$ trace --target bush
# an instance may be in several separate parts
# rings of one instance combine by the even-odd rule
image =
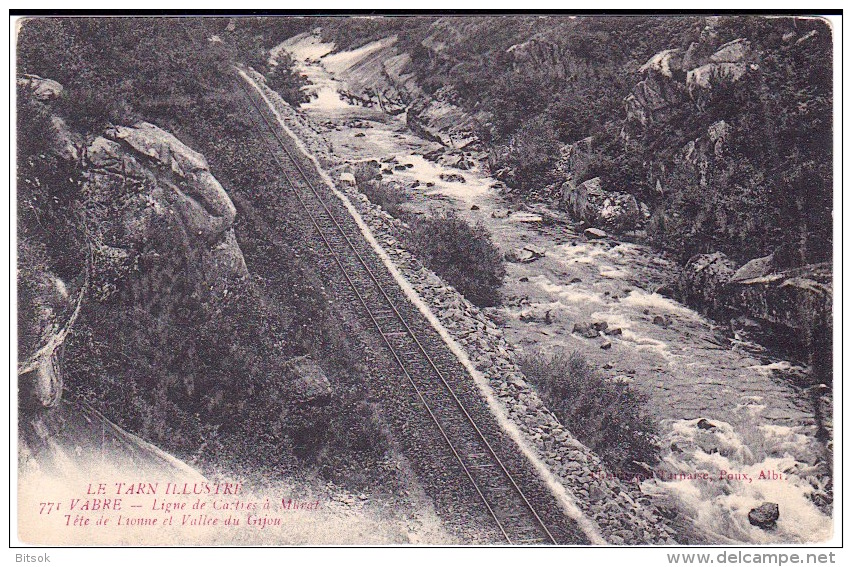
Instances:
[[[424,264],[451,284],[469,300],[480,307],[497,305],[500,300],[499,290],[506,272],[501,253],[493,244],[489,234],[482,223],[472,226],[454,214],[449,213],[445,215],[429,218],[415,218],[411,220],[412,228],[408,236],[410,249],[421,258]]]
[[[293,106],[299,106],[301,103],[309,101],[309,97],[302,91],[302,87],[308,84],[305,77],[294,72],[292,60],[284,54],[281,54],[278,59],[278,64],[271,68],[266,74],[267,84],[280,95],[287,102]]]
[[[514,173],[507,182],[512,186],[525,191],[532,190],[546,185],[558,179],[552,170],[556,164],[559,150],[559,144],[552,126],[546,120],[540,119],[524,125],[516,135],[512,136],[509,144],[504,166],[509,167]]]
[[[627,474],[641,472],[642,467],[635,463],[657,464],[659,458],[655,424],[644,408],[647,402],[647,396],[632,389],[627,383],[608,379],[594,370],[579,353],[574,352],[569,355],[558,353],[549,358],[541,354],[528,355],[521,358],[520,363],[521,369],[534,386],[545,403],[577,438],[598,455],[617,473]]]
[[[404,212],[401,207],[407,200],[404,190],[396,184],[389,184],[374,180],[362,185],[359,184],[359,188],[363,194],[367,196],[371,203],[379,206],[388,213],[393,216],[398,218],[402,216]]]

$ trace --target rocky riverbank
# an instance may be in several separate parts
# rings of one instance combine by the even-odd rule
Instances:
[[[433,273],[422,266],[419,260],[401,246],[398,237],[403,223],[373,204],[355,188],[342,186],[341,190],[347,195],[388,255],[457,343],[463,347],[471,361],[487,380],[491,391],[509,417],[522,433],[528,444],[575,498],[579,508],[598,525],[604,538],[614,544],[676,543],[676,528],[666,522],[636,485],[623,482],[609,474],[599,458],[574,438],[545,406],[527,382],[517,366],[515,348],[506,340],[501,329],[478,308]],[[288,125],[317,156],[328,170],[339,173],[347,168],[330,151],[308,119],[298,113],[268,89],[267,94],[275,103],[277,109]]]
[[[768,467],[789,473],[786,481],[747,485],[737,482],[698,483],[693,480],[674,481],[672,476],[647,480],[642,487],[663,509],[677,510],[692,528],[678,527],[682,539],[692,541],[815,541],[830,535],[830,508],[823,508],[831,489],[825,447],[817,440],[813,402],[797,385],[807,381],[809,369],[729,339],[728,331],[683,305],[652,291],[677,278],[678,266],[645,246],[621,242],[606,235],[595,239],[575,230],[565,215],[537,206],[512,204],[502,196],[501,183],[489,177],[474,162],[456,166],[445,158],[466,154],[411,135],[404,119],[392,118],[375,108],[350,106],[337,99],[333,89],[343,85],[316,59],[301,61],[297,47],[292,54],[321,93],[300,112],[282,110],[314,153],[332,170],[343,160],[353,163],[374,160],[385,165],[384,179],[400,193],[403,208],[416,214],[452,210],[470,222],[483,222],[507,257],[521,260],[508,263],[502,291],[504,304],[489,314],[509,344],[527,354],[578,350],[610,380],[623,380],[649,396],[649,409],[660,425],[664,474],[703,471],[715,478],[723,471],[753,471]],[[770,533],[748,523],[748,511],[773,498],[783,500],[778,528]],[[621,335],[590,339],[571,331],[578,322],[621,329]],[[696,427],[704,418],[720,427],[710,433]],[[352,52],[335,55],[335,61],[357,61]],[[832,398],[820,395],[819,405],[830,409]],[[400,220],[387,217],[384,221],[400,228]]]

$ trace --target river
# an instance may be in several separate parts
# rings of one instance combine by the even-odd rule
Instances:
[[[472,222],[483,222],[503,251],[533,246],[545,256],[531,263],[507,263],[503,306],[494,314],[502,324],[508,340],[521,350],[548,353],[564,350],[581,352],[591,364],[613,379],[624,380],[648,396],[648,410],[659,422],[662,451],[661,476],[670,479],[676,473],[708,473],[708,480],[645,480],[643,490],[693,523],[708,542],[790,543],[825,541],[833,536],[833,522],[826,504],[830,477],[824,464],[830,449],[818,439],[814,403],[800,384],[807,381],[809,368],[767,352],[757,354],[730,339],[717,324],[684,305],[652,292],[675,272],[676,266],[648,246],[613,240],[588,240],[565,224],[547,226],[535,212],[517,210],[505,201],[489,177],[477,168],[463,171],[430,162],[422,156],[440,146],[417,137],[407,130],[404,116],[390,117],[373,108],[350,105],[337,94],[344,84],[334,74],[381,47],[377,42],[355,51],[331,54],[333,46],[308,35],[281,44],[311,83],[312,100],[301,108],[315,122],[337,156],[344,161],[391,160],[409,166],[386,177],[411,187],[409,207],[420,212],[453,209]],[[776,528],[767,531],[748,524],[748,511],[766,501],[777,503],[781,514]],[[604,322],[622,334],[590,339],[571,333],[575,322]],[[457,181],[445,181],[440,174],[455,174]]]

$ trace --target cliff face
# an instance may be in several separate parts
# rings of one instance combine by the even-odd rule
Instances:
[[[716,161],[731,157],[728,147],[743,143],[747,136],[760,136],[756,129],[765,130],[765,146],[774,149],[782,140],[772,139],[779,129],[794,125],[798,115],[805,115],[824,102],[815,91],[826,88],[826,84],[807,84],[807,73],[797,65],[817,55],[830,39],[830,28],[809,23],[817,28],[807,32],[796,18],[785,18],[757,22],[754,30],[717,17],[706,17],[698,39],[685,48],[669,48],[656,53],[637,69],[639,79],[625,98],[621,137],[624,141],[653,146],[657,154],[643,154],[650,174],[650,184],[665,193],[666,176],[675,161],[690,164],[694,169],[693,174],[702,184],[706,182],[706,170]],[[758,106],[760,100],[771,96],[776,101],[795,98],[801,101],[791,117],[780,113],[790,113],[788,100],[771,116],[757,116],[769,106]],[[736,151],[741,152],[758,162],[765,150],[736,147]],[[821,80],[824,69],[821,63],[812,80]],[[729,39],[737,31],[746,35]],[[798,137],[805,136],[802,126]],[[746,124],[752,131],[745,131]]]
[[[708,252],[692,258],[686,265],[680,284],[681,299],[710,311],[737,312],[823,341],[831,329],[831,270],[823,260],[830,256],[830,234],[817,226],[830,225],[830,174],[820,170],[832,150],[821,147],[810,127],[823,119],[817,109],[824,99],[815,93],[829,85],[806,80],[807,71],[796,66],[810,60],[815,70],[819,65],[813,59],[826,42],[831,30],[811,21],[809,30],[794,18],[759,23],[767,29],[739,29],[743,36],[730,39],[733,30],[718,18],[708,17],[697,41],[684,48],[660,50],[637,69],[641,78],[624,101],[624,119],[620,137],[639,151],[660,203],[655,228],[662,239],[688,237],[698,228],[707,231],[692,248]]]
[[[50,140],[40,154],[28,157],[20,175],[19,199],[25,208],[19,216],[19,280],[22,292],[19,308],[19,328],[23,330],[19,356],[21,399],[24,406],[49,407],[56,405],[62,393],[66,339],[74,332],[81,316],[91,324],[92,315],[115,296],[136,297],[144,302],[130,305],[130,309],[154,315],[180,293],[197,293],[201,290],[176,289],[163,280],[156,266],[169,265],[185,273],[173,274],[173,282],[188,276],[192,281],[204,282],[204,297],[199,297],[199,305],[213,305],[228,293],[228,288],[247,278],[247,269],[233,231],[236,208],[210,171],[205,159],[171,134],[149,123],[113,127],[89,140],[72,132],[50,107],[63,91],[57,82],[28,75],[18,80],[24,105],[48,118],[24,134]],[[71,172],[65,179],[52,175],[57,168]],[[63,265],[62,256],[78,257],[79,262]],[[128,294],[128,288],[148,292]],[[55,224],[44,222],[49,216]]]
[[[648,137],[667,129],[691,129],[676,123],[685,119],[701,123],[704,108],[713,95],[714,87],[730,86],[734,88],[747,74],[760,74],[759,57],[752,49],[748,39],[741,38],[716,46],[718,40],[709,23],[700,42],[693,42],[688,49],[667,49],[656,54],[638,69],[642,78],[624,100],[625,120],[620,134],[626,142],[635,137]],[[722,157],[724,144],[731,131],[730,125],[722,118],[707,126],[697,138],[690,140],[680,149],[678,157],[694,165],[699,172],[707,167],[708,159]]]
[[[639,68],[642,79],[625,99],[626,125],[625,135],[633,128],[643,129],[654,123],[663,123],[672,116],[671,111],[685,101],[692,100],[700,104],[701,97],[715,86],[725,82],[736,83],[750,71],[760,71],[748,40],[743,37],[719,46],[710,55],[703,55],[712,48],[713,40],[708,39],[703,42],[693,42],[688,49],[668,49],[656,54]]]
[[[85,147],[82,161],[85,181],[83,190],[89,200],[107,205],[92,210],[101,232],[98,247],[106,256],[122,258],[136,265],[155,260],[160,252],[152,249],[175,245],[188,257],[195,258],[191,268],[210,284],[214,297],[222,294],[231,280],[246,278],[247,270],[233,230],[236,209],[222,187],[211,173],[204,157],[186,146],[175,137],[152,124],[142,122],[132,126],[117,126],[108,130]]]

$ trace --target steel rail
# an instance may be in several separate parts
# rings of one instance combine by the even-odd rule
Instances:
[[[322,207],[324,211],[366,272],[397,319],[403,327],[442,384],[488,451],[492,460],[498,465],[503,474],[552,544],[558,543],[508,470],[430,355],[375,275],[298,162],[245,83],[245,79],[238,79],[238,83],[277,142]],[[352,289],[365,309],[370,319],[400,367],[447,444],[508,543],[513,543],[503,524],[441,424],[394,346],[388,339],[381,325],[371,311],[367,303],[314,214],[301,195],[282,161],[273,149],[272,155],[297,199],[306,213]]]

